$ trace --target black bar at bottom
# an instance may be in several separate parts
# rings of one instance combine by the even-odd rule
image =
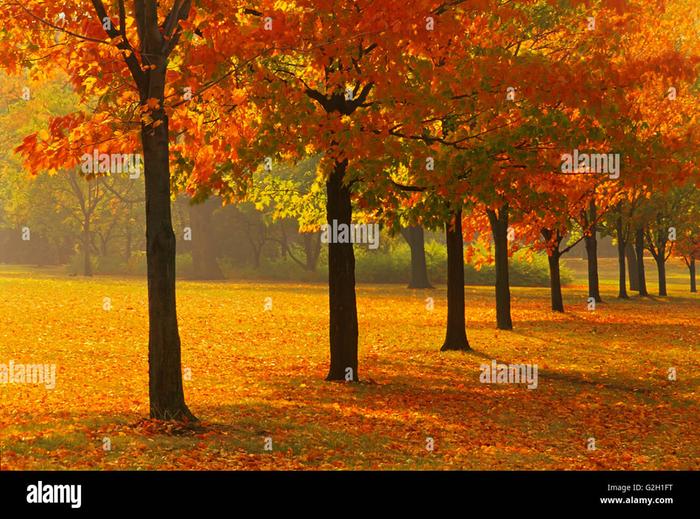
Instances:
[[[389,506],[395,512],[400,510],[415,511],[417,506],[452,507],[481,515],[482,506],[492,510],[494,518],[507,509],[528,514],[537,511],[595,510],[677,512],[680,508],[698,510],[700,479],[697,472],[342,472],[0,472],[0,509],[33,512],[51,517],[108,511],[155,512],[173,510],[229,510],[289,513],[328,509],[343,509],[359,511],[376,505]]]

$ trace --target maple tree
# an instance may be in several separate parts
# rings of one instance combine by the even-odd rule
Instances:
[[[425,0],[416,3],[410,12],[402,8],[401,2],[389,1],[376,10],[372,2],[348,3],[295,1],[282,12],[275,11],[275,2],[262,2],[257,9],[269,20],[269,35],[283,51],[251,64],[259,80],[250,85],[250,98],[256,101],[260,123],[253,147],[262,159],[268,154],[299,158],[306,154],[323,153],[320,168],[326,187],[326,215],[328,224],[350,225],[353,217],[352,199],[365,186],[371,186],[383,170],[370,167],[377,157],[392,153],[386,149],[388,143],[376,137],[389,134],[388,130],[403,113],[413,107],[405,100],[415,100],[416,92],[403,85],[415,66],[421,66],[430,52],[433,16],[449,22],[448,28],[438,37],[447,38],[459,32],[455,17],[439,16],[446,8],[441,2]],[[355,261],[352,243],[328,243],[331,364],[327,380],[359,381],[357,353],[358,332],[355,290]]]
[[[422,141],[434,149],[423,151],[428,154],[441,147],[438,171],[433,168],[413,168],[413,185],[432,185],[451,200],[461,217],[465,192],[476,200],[484,200],[496,246],[496,273],[497,326],[503,329],[512,329],[507,263],[508,210],[514,198],[531,198],[534,204],[541,201],[536,188],[526,193],[528,171],[537,168],[544,170],[537,154],[544,146],[551,146],[554,139],[571,138],[568,118],[572,112],[581,110],[580,105],[599,98],[592,90],[600,85],[598,81],[585,82],[579,79],[591,64],[579,58],[588,51],[590,38],[581,27],[582,13],[579,9],[551,10],[536,2],[527,2],[517,8],[517,17],[511,6],[490,5],[475,17],[473,11],[462,22],[472,26],[477,37],[461,40],[458,47],[451,45],[447,66],[444,59],[432,73],[431,81],[424,78],[423,84],[438,85],[437,93],[425,87],[420,91],[421,97],[433,101],[427,105],[432,109],[424,117],[422,130],[411,133],[411,124],[403,121],[389,131],[392,135]],[[448,296],[448,314],[459,315],[464,302],[459,296],[463,282],[459,277],[464,262],[454,259],[452,272],[455,297]],[[468,347],[461,320],[453,321],[448,316],[448,335],[458,334],[457,349]],[[455,240],[451,256],[461,257],[461,246]],[[579,117],[578,125],[582,128],[589,119]],[[578,53],[571,52],[577,45],[584,46]],[[543,84],[562,88],[542,88]]]
[[[546,60],[537,60],[536,52],[519,54],[521,47],[546,44],[547,34],[554,32],[549,24],[562,23],[555,16],[537,9],[537,2],[526,2],[516,8],[496,3],[474,6],[458,15],[461,25],[466,26],[471,38],[444,40],[441,52],[434,55],[432,68],[422,70],[424,76],[411,84],[427,107],[416,120],[399,120],[389,131],[391,136],[423,142],[426,149],[413,151],[419,158],[407,161],[410,174],[393,184],[400,189],[417,192],[434,191],[438,196],[430,195],[438,203],[427,204],[436,216],[448,207],[446,234],[448,246],[448,316],[446,339],[442,349],[469,349],[464,329],[462,215],[468,198],[495,197],[498,190],[495,179],[499,176],[512,184],[514,175],[502,173],[510,168],[523,168],[527,153],[536,149],[527,138],[535,118],[530,108],[513,104],[516,84],[526,95],[536,93],[535,78],[548,77]],[[498,327],[511,329],[507,271],[507,246],[501,247],[507,236],[507,211],[489,209],[497,239],[498,259],[496,289]],[[429,161],[430,167],[421,165],[423,160]]]
[[[633,29],[628,33],[618,32],[619,42],[608,50],[605,44],[598,45],[584,63],[591,68],[590,77],[595,78],[593,89],[583,90],[578,102],[571,105],[571,120],[584,116],[586,132],[577,137],[580,143],[608,148],[613,144],[623,159],[624,170],[601,181],[579,178],[565,185],[555,185],[546,205],[550,212],[539,217],[542,236],[545,240],[552,265],[552,308],[559,311],[563,310],[560,284],[557,280],[558,258],[570,248],[576,238],[569,233],[567,246],[560,251],[560,245],[571,229],[579,229],[579,238],[585,239],[589,269],[589,297],[600,303],[600,294],[598,285],[595,235],[601,218],[630,192],[637,197],[666,185],[679,182],[688,175],[687,158],[680,157],[680,164],[672,168],[669,164],[679,162],[678,144],[682,131],[686,133],[685,142],[692,138],[692,119],[683,114],[689,100],[687,96],[675,106],[664,95],[663,84],[678,84],[697,79],[697,55],[694,50],[679,48],[672,32],[668,38],[655,37],[655,46],[647,44],[650,28],[660,17],[664,24],[672,24],[681,10],[676,10],[670,17],[663,6],[638,5],[635,10],[629,2],[626,8],[595,19]],[[643,258],[644,240],[644,224],[638,222],[634,230],[639,291],[643,296],[646,292]],[[620,285],[624,288],[624,249],[627,241],[622,235],[622,222],[618,220],[618,242],[620,246]],[[584,175],[594,173],[586,162],[585,168],[573,172]],[[674,67],[657,67],[660,60],[673,63]],[[667,127],[661,136],[657,130],[661,123]],[[540,212],[547,210],[533,204],[531,208]],[[629,23],[634,19],[647,22],[636,25]],[[669,110],[683,110],[670,117]],[[654,110],[645,105],[651,99]],[[620,296],[627,295],[621,287]]]
[[[685,195],[697,177],[698,123],[696,101],[700,48],[692,38],[698,7],[690,0],[659,2],[608,0],[567,2],[474,0],[462,1],[416,0],[408,10],[399,0],[337,2],[329,0],[259,1],[250,4],[232,1],[81,0],[66,6],[31,0],[4,2],[0,18],[0,66],[13,74],[26,73],[39,81],[60,69],[80,98],[80,109],[57,115],[41,130],[32,129],[18,149],[29,172],[65,172],[71,179],[85,154],[129,154],[141,149],[144,158],[149,306],[150,415],[154,418],[194,420],[184,400],[180,340],[175,302],[175,242],[171,211],[172,196],[181,191],[189,195],[197,278],[222,278],[206,233],[216,201],[251,201],[275,220],[294,219],[300,227],[315,232],[323,216],[329,225],[347,225],[372,216],[391,229],[444,228],[447,248],[447,320],[442,350],[468,350],[464,289],[464,239],[480,241],[496,265],[496,327],[513,329],[508,259],[517,247],[546,251],[549,260],[552,310],[564,312],[559,259],[582,240],[588,256],[588,297],[601,303],[596,235],[604,225],[615,229],[619,259],[619,297],[626,297],[625,263],[628,246],[634,241],[637,288],[646,296],[645,249],[657,260],[661,295],[665,295],[665,261],[672,252],[664,231],[677,220],[680,229],[678,249],[690,269],[692,287],[697,249],[694,197]],[[328,243],[330,363],[327,380],[359,381],[358,320],[353,243]],[[614,175],[600,175],[588,156],[623,157]],[[88,218],[83,221],[85,270],[89,272],[91,231]],[[91,173],[93,201],[99,201],[107,179]],[[319,256],[309,242],[305,263],[311,270]],[[288,172],[313,162],[304,180]],[[83,197],[84,214],[95,210]],[[566,170],[564,156],[574,157]],[[470,261],[477,248],[467,250]]]
[[[191,0],[176,0],[160,6],[153,0],[128,2],[121,0],[105,4],[102,0],[91,0],[65,4],[37,2],[3,2],[0,29],[4,41],[13,37],[14,45],[0,45],[0,63],[12,73],[33,64],[31,73],[40,75],[44,68],[58,68],[66,73],[84,102],[97,98],[97,108],[91,112],[79,112],[52,119],[47,132],[28,136],[20,148],[28,168],[33,171],[69,168],[78,164],[83,152],[108,145],[111,153],[128,153],[141,147],[145,172],[148,281],[149,293],[149,356],[151,417],[194,420],[185,403],[182,385],[180,341],[175,304],[175,241],[171,221],[170,132],[190,122],[187,114],[171,129],[170,124],[171,111],[181,106],[173,99],[178,85],[190,82],[184,98],[206,88],[208,82],[217,80],[217,64],[227,61],[217,53],[208,51],[196,38],[224,41],[232,34],[220,26],[213,31],[187,21],[193,9]],[[206,6],[208,13],[230,6],[211,3]],[[196,65],[190,66],[193,53]]]

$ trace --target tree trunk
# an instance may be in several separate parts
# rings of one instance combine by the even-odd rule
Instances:
[[[560,271],[560,255],[558,251],[554,251],[548,257],[550,276],[550,282],[551,302],[552,310],[558,312],[564,312],[563,299],[562,295]]]
[[[495,246],[495,272],[496,276],[495,285],[497,328],[504,330],[512,330],[513,326],[511,316],[511,300],[509,284],[508,230],[509,221],[508,206],[504,205],[498,212],[490,209],[487,210]]]
[[[665,257],[665,252],[663,248],[655,259],[657,267],[659,288],[659,296],[667,296],[667,291]]]
[[[320,236],[320,232],[316,232],[314,233],[303,233],[303,239],[305,254],[305,258],[306,270],[310,272],[314,272],[316,271],[320,254],[321,245]]]
[[[282,259],[286,261],[288,257],[289,241],[286,232],[284,228],[284,220],[280,220],[278,223],[280,230],[280,242],[279,240],[280,248],[280,255]]]
[[[667,296],[666,264],[666,247],[668,240],[665,233],[661,230],[659,230],[656,246],[656,253],[652,253],[654,257],[657,267],[658,278],[659,294],[660,297]],[[658,222],[659,226],[660,222]]]
[[[202,203],[189,203],[189,213],[192,236],[191,248],[192,258],[193,278],[201,280],[220,280],[225,278],[218,264],[215,244],[212,238],[212,216],[214,211],[218,205],[218,200],[210,198]]]
[[[690,293],[697,293],[696,276],[696,265],[695,258],[691,257],[689,266],[690,284]]]
[[[447,261],[447,301],[448,305],[446,337],[440,351],[455,350],[465,351],[470,349],[466,333],[465,309],[464,256],[462,226],[462,213],[461,209],[453,212],[454,224],[447,222],[446,227]]]
[[[93,276],[93,272],[91,262],[90,248],[91,242],[91,233],[89,220],[85,220],[83,227],[83,275],[87,277]]]
[[[628,267],[629,289],[633,291],[639,291],[639,276],[637,263],[637,259],[635,251],[634,246],[631,239],[625,244],[625,253]]]
[[[636,235],[635,246],[636,252],[638,280],[638,291],[640,296],[648,296],[646,285],[644,262],[644,231],[642,227],[636,230],[635,237]]]
[[[617,243],[619,274],[619,289],[618,298],[623,299],[629,299],[626,288],[626,271],[625,260],[626,242],[624,238],[624,232],[623,228],[622,217],[620,216],[617,220],[616,225]]]
[[[586,235],[584,238],[587,257],[588,275],[588,296],[594,298],[596,302],[603,302],[600,293],[598,268],[597,245],[596,205],[594,201],[591,201],[589,207],[589,216],[591,224],[590,235]]]
[[[326,380],[335,380],[358,381],[358,330],[355,285],[355,257],[352,243],[335,243],[329,239],[328,254],[330,324],[330,369]],[[327,215],[328,225],[332,228],[334,220],[338,226],[344,224],[351,225],[352,217],[351,197],[350,186],[344,185],[343,181],[348,163],[347,159],[341,162],[336,162],[326,184],[327,192]]]
[[[150,416],[155,419],[196,420],[185,404],[181,368],[181,348],[176,312],[175,271],[176,241],[172,226],[171,213],[168,129],[168,120],[164,111],[160,108],[152,114],[154,120],[163,122],[160,126],[155,127],[143,125],[141,133],[145,167],[147,265],[149,312],[149,382]]]
[[[428,277],[424,241],[424,229],[420,226],[413,226],[400,229],[401,233],[411,249],[411,279],[408,288],[413,289],[428,289],[433,287],[430,283]]]
[[[125,252],[124,250],[125,259],[128,263],[131,258],[132,252],[132,235],[130,218],[131,214],[131,210],[129,210],[129,218],[127,222],[126,228],[125,245]]]

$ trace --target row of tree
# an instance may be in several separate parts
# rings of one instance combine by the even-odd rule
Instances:
[[[175,239],[171,222],[171,194],[183,190],[200,200],[216,194],[228,202],[244,198],[258,172],[276,173],[275,164],[321,157],[315,170],[326,190],[325,217],[329,223],[350,224],[354,216],[378,218],[388,227],[445,227],[448,252],[448,314],[444,350],[469,349],[465,324],[463,235],[493,236],[497,274],[498,327],[511,328],[507,258],[516,243],[546,250],[550,264],[553,310],[563,311],[558,265],[579,232],[591,255],[590,290],[598,300],[594,235],[604,218],[614,220],[621,251],[632,241],[636,249],[639,289],[644,290],[643,247],[648,246],[663,266],[669,242],[681,241],[691,263],[696,254],[696,204],[697,175],[698,5],[694,0],[588,0],[503,2],[499,0],[414,0],[410,9],[400,0],[338,2],[334,0],[236,1],[79,0],[68,5],[31,0],[3,3],[0,15],[0,65],[11,72],[39,77],[56,68],[66,73],[85,109],[51,119],[47,129],[28,135],[19,149],[30,172],[75,168],[85,152],[144,153],[150,330],[149,347],[151,417],[193,420],[183,396],[175,296]],[[359,381],[355,260],[352,243],[329,243],[330,365],[328,380]]]

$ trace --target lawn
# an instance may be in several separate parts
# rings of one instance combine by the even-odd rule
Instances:
[[[97,277],[91,280],[65,276],[58,270],[0,266],[0,362],[56,364],[56,389],[27,384],[0,384],[0,464],[2,469],[252,469],[700,469],[700,329],[699,295],[689,293],[686,272],[677,263],[669,269],[669,297],[617,301],[615,261],[601,261],[603,303],[593,312],[587,311],[583,261],[571,259],[567,264],[576,275],[576,284],[564,289],[567,314],[554,316],[549,310],[549,291],[544,288],[512,288],[514,332],[497,331],[492,287],[466,287],[468,330],[472,353],[439,353],[445,322],[445,286],[429,291],[411,291],[396,285],[359,285],[358,292],[360,331],[360,384],[324,382],[328,363],[327,292],[325,285],[178,282],[178,303],[187,402],[202,424],[190,429],[148,421],[146,280],[135,278]],[[491,385],[479,383],[480,365],[491,361],[538,364],[540,385],[532,391],[521,385]],[[648,263],[650,293],[656,291],[654,264]],[[677,380],[668,380],[669,367],[677,371]],[[434,310],[427,310],[426,297],[434,298]]]

